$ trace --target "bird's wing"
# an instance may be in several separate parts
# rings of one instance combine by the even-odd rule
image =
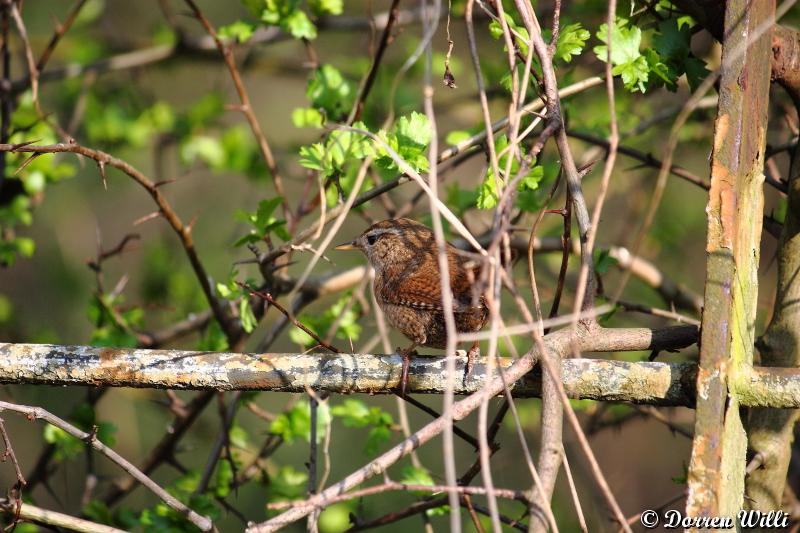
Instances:
[[[407,270],[391,282],[384,285],[381,295],[384,302],[396,305],[400,305],[421,310],[442,311],[441,284],[441,278],[436,260],[426,261]],[[456,261],[450,261],[449,267],[451,290],[453,295],[454,313],[466,312],[482,306],[471,304],[471,284],[463,268],[458,265]]]

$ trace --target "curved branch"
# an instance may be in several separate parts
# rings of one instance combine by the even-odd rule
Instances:
[[[183,223],[157,185],[132,165],[105,152],[93,149],[74,143],[63,143],[39,146],[22,143],[20,144],[0,144],[0,152],[28,153],[35,154],[58,153],[72,153],[86,157],[95,161],[103,175],[105,166],[113,167],[128,175],[148,192],[158,207],[160,215],[164,217],[180,239],[192,267],[215,317],[230,340],[238,338],[241,328],[237,321],[232,320],[224,305],[217,297],[210,278],[197,253],[191,233],[191,226]]]
[[[42,408],[21,405],[0,401],[0,412],[6,410],[24,414],[30,419],[41,419],[86,443],[123,469],[144,486],[150,490],[170,507],[188,519],[202,531],[209,531],[213,528],[213,524],[209,518],[198,514],[189,508],[172,495],[162,488],[136,467],[112,449],[99,441],[95,434],[85,432]]]

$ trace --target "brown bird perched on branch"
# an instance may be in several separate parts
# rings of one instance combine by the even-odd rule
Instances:
[[[401,392],[405,396],[410,358],[417,346],[445,349],[447,344],[447,335],[442,298],[442,280],[440,274],[436,241],[432,231],[424,225],[409,219],[401,218],[381,221],[372,225],[353,241],[337,246],[337,250],[362,250],[375,271],[374,290],[376,299],[390,324],[412,341],[412,346],[398,351],[403,357]],[[449,278],[453,300],[453,313],[457,332],[477,332],[487,323],[488,311],[484,296],[474,290],[479,269],[470,264],[470,260],[458,254],[453,245],[446,243],[446,252],[449,269]],[[469,351],[467,365],[477,347],[477,341]]]

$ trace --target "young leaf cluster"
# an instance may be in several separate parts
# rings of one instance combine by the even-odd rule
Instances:
[[[603,44],[594,47],[594,52],[601,61],[606,62],[608,58],[608,44],[611,40],[611,54],[612,74],[620,76],[626,89],[632,92],[645,92],[649,89],[663,86],[672,91],[676,90],[678,80],[684,73],[690,86],[693,90],[708,72],[703,61],[693,55],[690,48],[692,32],[690,23],[684,18],[661,20],[655,28],[645,30],[631,20],[623,17],[616,17],[610,30],[607,24],[601,24],[596,36]],[[649,38],[652,42],[652,46],[643,47],[643,37]]]
[[[299,321],[321,338],[325,338],[332,327],[336,324],[335,338],[350,342],[358,340],[362,328],[358,321],[360,317],[360,305],[355,301],[352,305],[348,305],[352,298],[349,292],[340,297],[333,305],[320,314],[303,314],[298,317]],[[295,328],[289,331],[290,340],[306,349],[317,345],[317,341],[301,329]]]

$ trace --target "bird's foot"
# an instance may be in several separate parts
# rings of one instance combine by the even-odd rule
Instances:
[[[480,355],[479,343],[476,340],[466,353],[466,362],[464,371],[463,382],[465,388],[468,382],[472,372],[474,364],[475,357]]]
[[[411,356],[419,355],[413,344],[412,346],[406,349],[398,348],[398,352],[402,358],[402,367],[400,383],[400,391],[401,397],[405,397],[406,393]]]

